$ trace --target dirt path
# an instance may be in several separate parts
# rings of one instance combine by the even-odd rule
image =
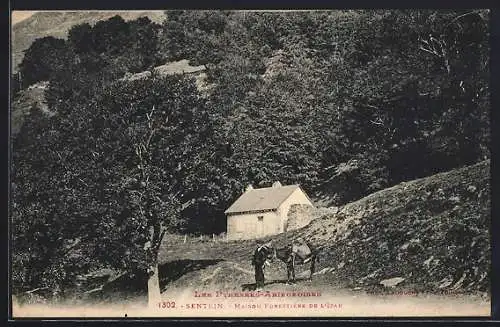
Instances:
[[[296,317],[381,316],[489,316],[491,307],[489,298],[481,295],[448,294],[442,295],[419,293],[394,289],[386,290],[384,294],[374,294],[360,288],[356,290],[348,289],[335,279],[335,270],[331,267],[320,267],[311,280],[307,280],[309,266],[300,266],[297,270],[297,283],[292,285],[286,284],[286,268],[278,262],[266,269],[266,285],[261,292],[253,291],[254,276],[251,265],[245,262],[228,261],[218,262],[200,269],[189,272],[169,284],[161,296],[166,303],[175,302],[177,307],[173,309],[159,308],[151,314],[164,314],[186,316],[235,317],[239,316],[254,317],[269,317],[292,316]]]
[[[220,257],[222,245],[215,245],[209,247],[189,246],[183,249],[176,248],[168,257],[172,260],[162,262],[161,269],[162,301],[149,308],[142,303],[133,302],[95,306],[90,305],[82,306],[55,307],[39,306],[13,307],[13,315],[31,317],[125,317],[171,317],[325,317],[403,317],[422,316],[426,317],[445,316],[490,316],[490,298],[479,295],[450,294],[442,295],[407,292],[397,288],[391,289],[383,294],[371,294],[363,288],[350,289],[335,277],[335,269],[324,263],[320,263],[312,280],[307,280],[309,265],[297,267],[297,283],[290,285],[286,284],[286,270],[284,264],[276,262],[266,269],[266,284],[262,292],[254,291],[254,272],[243,247],[230,249],[237,255],[226,259]],[[168,255],[168,248],[163,254]]]

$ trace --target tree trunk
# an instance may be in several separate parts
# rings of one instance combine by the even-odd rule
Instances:
[[[161,295],[159,281],[158,265],[154,265],[156,266],[150,267],[150,270],[148,280],[148,307],[157,306],[160,301],[161,301]]]
[[[148,303],[149,307],[157,306],[161,299],[161,294],[159,282],[158,254],[159,249],[163,238],[165,234],[165,230],[160,227],[157,229],[153,228],[152,233],[151,240],[146,248],[148,252],[149,261],[148,278]]]

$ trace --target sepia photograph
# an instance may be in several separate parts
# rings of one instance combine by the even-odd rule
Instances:
[[[155,11],[12,11],[10,37],[9,260],[10,314],[12,318],[198,318],[491,317],[490,71],[490,11],[486,9],[226,10],[167,10]]]

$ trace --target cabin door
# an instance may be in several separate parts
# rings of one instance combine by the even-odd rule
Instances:
[[[257,237],[264,236],[264,216],[258,216],[257,219]]]

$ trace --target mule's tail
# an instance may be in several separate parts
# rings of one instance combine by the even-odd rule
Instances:
[[[319,255],[323,250],[325,247],[326,246],[323,246],[319,247],[314,250],[314,254],[316,259],[316,262],[320,263],[320,255]]]
[[[320,259],[318,253],[315,254],[315,259],[317,263],[320,263]]]

